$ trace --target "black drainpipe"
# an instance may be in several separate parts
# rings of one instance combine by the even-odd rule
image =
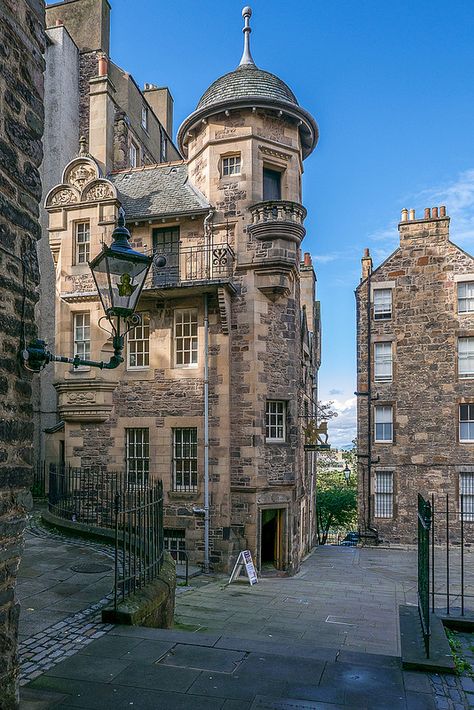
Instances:
[[[376,540],[378,540],[378,530],[372,526],[371,522],[372,512],[372,479],[371,475],[372,463],[372,394],[371,365],[372,361],[371,338],[371,272],[369,271],[367,279],[367,456],[367,474],[368,478],[367,485],[368,496],[367,517],[367,529],[375,534]]]

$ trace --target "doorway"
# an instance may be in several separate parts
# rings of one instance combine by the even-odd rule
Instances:
[[[284,569],[284,516],[285,508],[278,508],[276,509],[263,509],[261,512],[261,536],[260,557],[261,569],[272,567],[279,570]]]

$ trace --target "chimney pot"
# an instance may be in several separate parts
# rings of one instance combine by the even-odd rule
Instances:
[[[304,266],[308,267],[311,266],[312,266],[312,260],[311,256],[309,252],[305,252],[304,255]]]
[[[431,217],[431,212],[430,208],[425,208],[424,211],[424,219],[430,219]]]
[[[369,248],[365,248],[364,251],[364,258],[370,258],[370,252]]]
[[[409,212],[409,220],[415,220],[415,209],[410,209]]]
[[[438,218],[438,207],[433,207],[432,210],[432,218]]]
[[[445,217],[446,215],[446,206],[442,205],[439,209],[439,213],[440,217]]]
[[[55,25],[57,26],[61,26],[63,25],[63,21],[62,20],[58,18],[59,19],[56,19]]]
[[[108,72],[108,60],[106,56],[102,55],[103,56],[99,56],[98,63],[98,74],[100,77],[105,76],[107,76]]]
[[[407,221],[408,219],[408,211],[405,207],[401,212],[401,221]]]

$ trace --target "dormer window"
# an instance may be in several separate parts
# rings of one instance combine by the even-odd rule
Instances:
[[[148,132],[148,110],[146,106],[142,106],[141,113],[141,124],[144,130]]]
[[[225,176],[236,175],[240,175],[241,171],[241,155],[234,155],[222,158],[222,175]]]
[[[129,151],[129,160],[130,166],[131,168],[135,168],[138,166],[139,162],[138,155],[139,157],[139,149],[135,142],[133,140],[130,142]]]

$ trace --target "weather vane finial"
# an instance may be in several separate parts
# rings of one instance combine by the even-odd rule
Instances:
[[[242,11],[242,15],[245,21],[245,24],[243,29],[244,37],[244,48],[242,57],[239,66],[247,65],[251,65],[255,66],[255,63],[252,57],[250,50],[250,36],[251,30],[249,22],[252,12],[251,8],[249,6],[245,6]]]

